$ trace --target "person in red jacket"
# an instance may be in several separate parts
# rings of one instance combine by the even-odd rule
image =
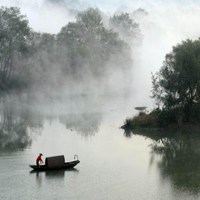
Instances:
[[[44,155],[41,153],[40,153],[37,158],[36,161],[37,166],[41,165],[39,164],[42,163],[43,163],[43,161],[41,157]]]

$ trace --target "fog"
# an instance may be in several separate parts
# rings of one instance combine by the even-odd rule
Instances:
[[[148,111],[155,106],[151,97],[151,73],[155,73],[160,69],[167,53],[171,51],[173,46],[188,38],[194,40],[200,36],[200,2],[183,0],[75,0],[0,0],[0,6],[16,6],[21,9],[21,13],[27,16],[34,37],[32,41],[40,44],[31,46],[31,54],[21,60],[17,58],[14,63],[21,76],[15,76],[23,79],[22,84],[16,90],[4,87],[5,95],[1,93],[0,104],[0,150],[1,170],[0,177],[2,181],[0,199],[12,199],[24,199],[26,194],[36,199],[38,194],[42,195],[42,199],[65,199],[126,199],[176,199],[180,197],[194,199],[199,196],[199,155],[198,137],[187,134],[182,135],[178,128],[178,134],[171,138],[162,141],[162,148],[156,152],[156,145],[153,137],[157,138],[156,130],[145,131],[139,136],[135,135],[131,138],[132,132],[125,133],[120,127],[124,124],[126,119],[134,116],[137,112],[134,107],[146,106]],[[53,174],[48,177],[48,173],[28,173],[28,164],[35,163],[35,158],[41,151],[45,157],[56,155],[66,155],[66,160],[72,159],[74,154],[78,155],[81,161],[76,170],[66,171],[62,177]],[[122,12],[128,12],[130,16],[139,26],[141,37],[139,41],[126,39],[126,45],[118,39],[119,33],[109,31],[109,17]],[[100,27],[101,33],[96,32],[96,23],[87,31],[76,23],[77,13],[90,7],[97,7],[102,13],[104,22],[107,27]],[[107,44],[101,43],[102,32],[106,35],[104,39]],[[145,9],[143,13],[135,12],[138,8]],[[79,43],[79,39],[87,40],[85,43]],[[0,52],[6,54],[1,47]],[[157,133],[163,136],[163,131]],[[24,83],[30,84],[26,88]],[[92,23],[94,18],[90,17]],[[79,48],[83,44],[83,49]],[[15,85],[15,81],[10,83]]]
[[[175,46],[183,40],[190,38],[191,39],[196,39],[200,36],[200,32],[199,27],[200,23],[199,19],[200,15],[200,4],[196,3],[192,4],[189,5],[183,2],[178,3],[178,1],[174,2],[174,4],[171,0],[169,4],[166,3],[152,4],[148,10],[147,6],[146,9],[149,14],[144,20],[140,22],[140,26],[142,31],[143,37],[143,43],[139,51],[137,63],[137,67],[135,67],[135,73],[138,73],[140,75],[135,77],[134,81],[139,84],[139,88],[142,88],[143,94],[147,99],[151,94],[151,73],[154,73],[160,69],[165,58],[166,53],[168,53],[172,50],[172,46]],[[140,95],[136,95],[141,99]]]
[[[110,16],[116,12],[126,12],[133,13],[133,11],[139,8],[143,8],[149,14],[145,16],[133,16],[134,20],[139,24],[143,38],[142,43],[138,48],[133,48],[132,50],[133,64],[131,78],[131,89],[134,99],[136,105],[145,105],[152,106],[152,101],[150,97],[151,93],[151,73],[155,73],[162,66],[166,53],[170,52],[173,46],[188,38],[193,39],[197,39],[200,35],[200,3],[197,1],[178,0],[174,1],[170,0],[166,1],[156,0],[150,1],[127,0],[123,1],[117,0],[96,1],[92,0],[78,0],[74,1],[70,0],[32,0],[28,1],[24,0],[0,0],[0,6],[16,6],[20,7],[22,14],[26,15],[30,23],[31,28],[35,31],[53,33],[58,33],[62,26],[66,25],[69,22],[75,20],[75,16],[77,11],[83,10],[89,7],[97,7],[108,16]],[[123,80],[114,83],[121,85],[120,84]]]
[[[1,0],[0,2],[0,6],[6,6],[10,7],[11,6],[15,6],[20,8],[22,13],[26,15],[30,23],[30,25],[34,31],[56,33],[60,30],[62,26],[66,25],[69,21],[73,21],[74,19],[73,11],[64,3],[62,4],[58,3],[51,3],[50,1],[42,0],[33,0],[29,1],[23,0]]]

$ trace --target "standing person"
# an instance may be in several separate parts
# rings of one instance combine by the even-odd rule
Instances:
[[[44,155],[41,153],[40,153],[37,158],[36,161],[36,165],[39,166],[41,162],[42,164],[43,162],[43,161],[41,157]]]

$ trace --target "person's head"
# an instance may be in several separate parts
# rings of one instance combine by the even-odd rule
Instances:
[[[41,153],[38,155],[43,156],[43,154]]]

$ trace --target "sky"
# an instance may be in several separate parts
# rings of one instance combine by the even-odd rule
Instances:
[[[58,32],[63,25],[70,21],[74,20],[74,16],[71,16],[70,9],[77,9],[81,10],[91,6],[100,8],[103,11],[109,14],[113,13],[118,10],[132,11],[140,7],[144,8],[146,10],[155,17],[159,18],[159,16],[163,17],[164,12],[168,18],[168,11],[174,11],[180,14],[181,11],[186,14],[192,10],[199,11],[200,9],[200,1],[194,0],[132,0],[97,0],[0,0],[0,6],[17,6],[21,8],[21,12],[27,16],[32,28],[37,31],[54,33]],[[57,2],[55,1],[64,2],[60,7],[57,3],[52,4],[47,3],[49,2]]]

